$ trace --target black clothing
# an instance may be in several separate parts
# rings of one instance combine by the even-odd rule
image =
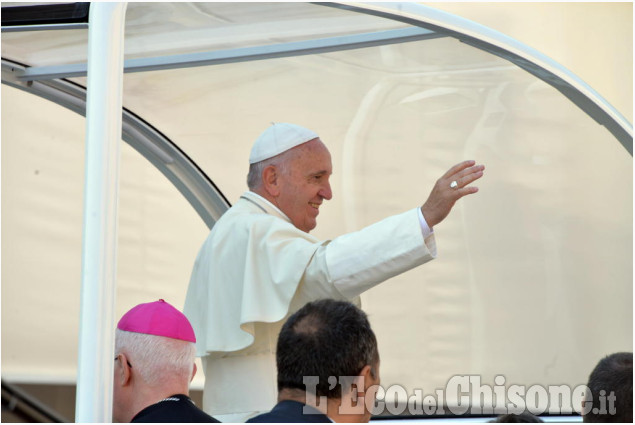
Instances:
[[[278,403],[270,412],[262,414],[248,420],[246,421],[249,423],[328,423],[332,422],[328,417],[314,408],[297,401],[285,400]],[[303,409],[310,411],[304,414]]]
[[[178,394],[167,398],[155,404],[148,406],[136,415],[131,422],[154,423],[167,423],[208,422],[219,423],[219,421],[199,409],[190,398],[182,394]]]

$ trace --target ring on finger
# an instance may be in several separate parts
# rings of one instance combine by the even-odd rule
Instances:
[[[450,188],[455,189],[458,187],[458,184],[456,180],[455,180],[450,183]]]

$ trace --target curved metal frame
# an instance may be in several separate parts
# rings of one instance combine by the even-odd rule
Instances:
[[[160,172],[166,176],[191,204],[210,229],[218,219],[230,206],[229,202],[210,178],[181,150],[168,138],[151,125],[127,109],[123,107],[122,132],[122,139],[152,163]],[[79,114],[85,117],[86,109],[86,88],[64,79],[27,82],[20,81],[17,77],[26,67],[2,58],[2,83],[44,98]]]
[[[124,61],[124,73],[142,72],[226,64],[276,58],[290,57],[355,49],[444,37],[444,35],[420,28],[411,28],[391,30],[302,41],[215,51],[155,57],[131,59]],[[30,67],[17,77],[24,81],[31,81],[61,78],[83,77],[87,75],[87,63],[76,64]]]

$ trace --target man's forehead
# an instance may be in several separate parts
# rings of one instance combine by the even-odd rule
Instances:
[[[320,152],[324,151],[330,154],[329,150],[320,138],[318,137],[312,139],[293,148],[292,149],[300,151],[316,152]]]
[[[320,168],[331,169],[331,157],[330,152],[324,143],[318,138],[316,138],[297,147],[293,148],[295,155],[291,156],[293,161],[303,161],[308,163],[325,164]]]

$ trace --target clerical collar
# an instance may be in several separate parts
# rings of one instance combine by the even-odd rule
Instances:
[[[263,207],[255,202],[257,201],[265,204],[265,206],[270,208],[273,210],[283,218],[288,221],[291,222],[287,215],[282,212],[279,208],[263,197],[256,193],[252,191],[246,191],[241,198],[251,201],[261,208]],[[249,199],[253,197],[254,199]]]

